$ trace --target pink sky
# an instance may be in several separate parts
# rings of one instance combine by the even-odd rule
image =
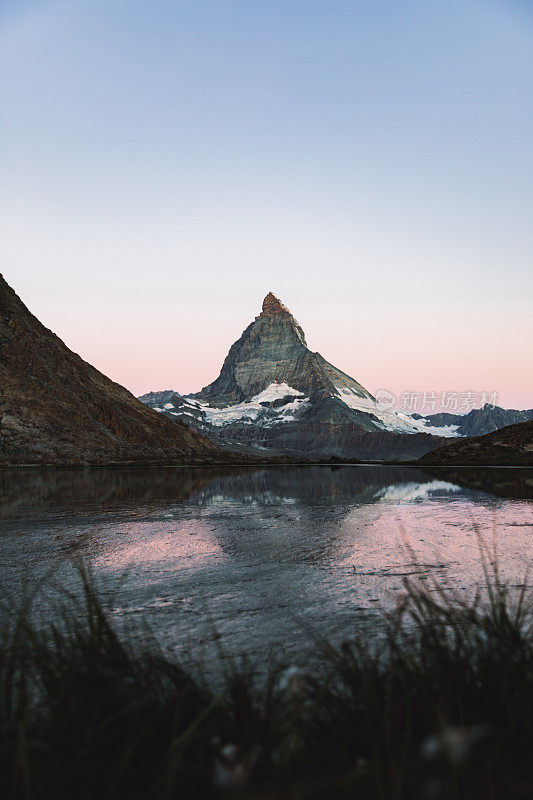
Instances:
[[[491,322],[457,302],[440,309],[420,307],[411,298],[385,306],[381,298],[367,292],[356,300],[352,292],[342,294],[337,287],[334,297],[306,290],[299,303],[294,285],[285,293],[269,284],[260,291],[227,287],[185,296],[176,284],[164,287],[149,280],[143,295],[141,284],[122,292],[112,286],[95,300],[86,294],[75,279],[54,286],[49,277],[33,281],[17,281],[6,272],[5,277],[16,288],[32,311],[76,352],[137,395],[150,390],[173,389],[185,394],[199,390],[217,376],[230,346],[260,311],[263,295],[272,287],[303,326],[309,347],[362,383],[371,393],[384,388],[396,394],[399,405],[401,392],[419,392],[418,410],[422,403],[423,393],[461,392],[498,392],[498,403],[506,407],[527,408],[533,406],[533,384],[530,366],[530,320],[525,310]]]
[[[137,394],[156,389],[198,390],[216,377],[229,347],[258,313],[265,293],[274,290],[303,326],[309,346],[371,390],[497,392],[502,406],[533,407],[532,341],[533,245],[530,202],[533,195],[533,15],[529,4],[508,0],[399,3],[395,0],[243,3],[193,3],[43,0],[2,5],[0,105],[3,111],[0,260],[6,278],[37,316],[86,359]]]

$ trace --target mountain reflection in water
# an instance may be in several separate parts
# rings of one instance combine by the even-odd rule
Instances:
[[[336,640],[349,637],[355,626],[374,632],[377,613],[397,601],[404,577],[419,572],[436,575],[445,585],[469,591],[480,578],[475,526],[490,536],[497,535],[503,577],[518,587],[533,553],[531,540],[533,476],[528,470],[422,470],[408,467],[320,466],[254,468],[0,471],[0,558],[3,595],[16,600],[42,583],[52,572],[55,584],[71,589],[76,586],[71,558],[80,557],[90,564],[116,619],[129,621],[141,612],[165,647],[173,651],[203,647],[209,656],[218,634],[229,652],[259,659],[272,649],[289,658],[312,647],[309,630]],[[405,536],[418,555],[413,565],[402,543]]]

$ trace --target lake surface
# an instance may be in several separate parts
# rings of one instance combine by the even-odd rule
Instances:
[[[356,629],[372,636],[379,626],[379,614],[396,603],[404,577],[421,573],[436,576],[447,586],[470,592],[481,577],[476,529],[489,540],[497,539],[502,576],[518,588],[533,557],[533,472],[529,470],[436,469],[430,472],[408,467],[320,466],[298,467],[185,469],[181,468],[112,470],[0,472],[0,569],[2,598],[17,603],[31,590],[48,591],[51,584],[76,591],[72,559],[80,558],[90,564],[114,617],[122,623],[148,624],[166,651],[210,660],[219,646],[234,655],[246,654],[253,662],[268,656],[299,661],[306,658],[316,635],[335,641],[350,638]],[[37,607],[47,614],[45,595],[38,594]],[[416,564],[405,548],[405,540],[417,552]]]

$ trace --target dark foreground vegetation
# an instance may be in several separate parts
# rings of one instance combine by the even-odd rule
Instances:
[[[85,571],[81,570],[84,613],[74,603],[57,624],[44,631],[31,624],[29,609],[4,619],[0,659],[0,793],[3,798],[71,800],[101,798],[147,799],[192,798],[363,798],[446,798],[528,798],[533,796],[533,772],[531,762],[531,721],[533,717],[533,650],[530,603],[525,590],[502,586],[491,553],[482,546],[487,584],[475,601],[462,600],[427,580],[406,585],[402,603],[386,621],[382,644],[365,640],[334,648],[318,641],[316,659],[305,671],[273,667],[259,678],[244,668],[227,667],[223,689],[215,690],[151,648],[143,652],[112,625]]]

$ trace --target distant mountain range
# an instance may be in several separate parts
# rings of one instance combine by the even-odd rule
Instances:
[[[180,422],[176,423],[149,409],[124,388],[113,382],[66,347],[60,339],[37,320],[0,275],[0,465],[26,464],[135,463],[202,463],[227,461],[228,457],[214,444]]]
[[[425,416],[413,413],[412,418],[425,419],[430,427],[448,426],[454,430],[456,435],[461,437],[470,436],[480,436],[510,425],[533,420],[533,409],[523,410],[506,409],[487,404],[479,409],[474,409],[463,415],[448,413],[441,413]]]
[[[290,311],[270,292],[264,300],[261,312],[231,347],[217,379],[196,394],[184,397],[171,390],[149,393],[138,398],[164,416],[182,420],[224,448],[249,452],[267,451],[274,454],[286,453],[305,457],[334,456],[363,459],[406,459],[415,458],[439,445],[440,441],[456,435],[458,424],[439,424],[418,415],[412,416],[380,406],[372,395],[359,383],[307,347],[304,332]]]

